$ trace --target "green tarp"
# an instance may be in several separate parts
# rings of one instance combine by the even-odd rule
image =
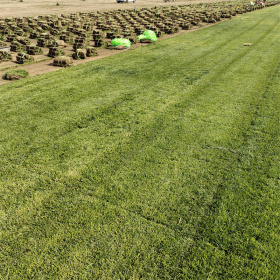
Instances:
[[[144,40],[150,40],[154,42],[157,41],[157,37],[155,32],[151,30],[146,30],[143,34],[138,36],[138,39],[139,41]]]
[[[114,38],[116,39],[112,39],[111,42],[111,46],[115,47],[119,46],[123,46],[127,48],[130,48],[131,47],[131,43],[129,39],[119,38]]]

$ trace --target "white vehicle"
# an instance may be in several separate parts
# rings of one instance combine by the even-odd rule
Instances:
[[[135,3],[137,1],[135,0],[116,0],[117,3],[127,3],[131,2]]]

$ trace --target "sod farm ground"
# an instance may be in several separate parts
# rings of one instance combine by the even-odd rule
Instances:
[[[279,129],[280,111],[280,61],[279,57],[280,5],[245,14],[198,31],[178,36],[100,60],[0,86],[0,274],[2,279],[275,279],[279,278],[280,231],[279,224],[280,202],[280,133]]]
[[[145,43],[137,41],[137,36],[143,33],[147,28],[155,31],[160,40],[208,26],[213,24],[262,7],[260,5],[250,6],[247,1],[234,1],[236,2],[202,3],[196,5],[192,4],[186,5],[158,6],[150,8],[142,8],[138,10],[130,9],[113,10],[104,12],[96,11],[86,13],[56,14],[19,17],[12,17],[0,18],[0,46],[11,49],[9,53],[0,53],[0,76],[5,78],[6,69],[23,68],[28,71],[30,76],[58,70],[60,68],[56,61],[72,63],[72,55],[74,59],[74,66],[88,61],[92,61],[121,52],[111,48],[110,43],[114,37],[123,37],[130,40],[133,48],[145,45]],[[32,12],[46,11],[47,2],[38,3],[40,8]],[[275,5],[279,0],[271,0],[266,6]],[[7,83],[4,79],[0,79],[0,84]],[[55,58],[63,54],[66,58]],[[65,8],[61,8],[60,12],[64,12]],[[75,3],[70,7],[75,8]],[[18,4],[13,2],[14,7]]]
[[[23,0],[22,2],[17,0],[1,0],[0,18],[13,17],[34,16],[56,14],[68,14],[73,13],[95,11],[99,11],[103,12],[106,11],[117,10],[149,8],[157,6],[168,6],[190,4],[195,4],[213,2],[209,0],[179,0],[167,2],[160,0],[145,0],[135,1],[135,3],[124,3],[120,4],[115,1],[117,0],[59,0],[61,1],[53,0]],[[222,1],[220,0],[216,1],[216,3]]]

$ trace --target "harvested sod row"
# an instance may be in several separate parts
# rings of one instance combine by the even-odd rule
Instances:
[[[276,166],[279,161],[279,130],[276,126],[279,119],[277,91],[279,84],[279,5],[244,15],[203,30],[187,34],[84,65],[5,85],[0,87],[0,154],[1,232],[0,275],[16,279],[23,275],[27,278],[88,279],[202,279],[213,278],[256,279],[279,273],[277,266],[279,251],[279,226],[274,222],[277,217],[271,210],[279,211],[279,171]],[[258,219],[263,211],[268,218]],[[270,233],[270,245],[264,236]],[[245,42],[253,43],[250,47],[242,46]],[[264,194],[269,188],[270,196]]]

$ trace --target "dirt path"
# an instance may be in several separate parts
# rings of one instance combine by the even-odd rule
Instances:
[[[53,59],[54,58],[47,58],[46,60],[28,64],[26,65],[20,65],[15,62],[15,53],[13,56],[13,62],[9,62],[10,67],[12,67],[11,69],[26,69],[29,73],[30,76],[34,76],[42,74],[59,70],[63,69],[62,67],[54,66],[52,65]],[[99,55],[95,57],[88,58],[84,60],[74,60],[73,65],[74,66],[87,62],[92,61],[99,59],[122,52],[123,51],[114,51],[106,49],[101,49],[97,51]],[[10,69],[4,69],[6,70],[0,70],[0,85],[11,82],[13,81],[7,81],[3,79],[3,75]],[[14,64],[14,68],[13,66],[12,64]],[[38,60],[39,58],[35,59]]]

